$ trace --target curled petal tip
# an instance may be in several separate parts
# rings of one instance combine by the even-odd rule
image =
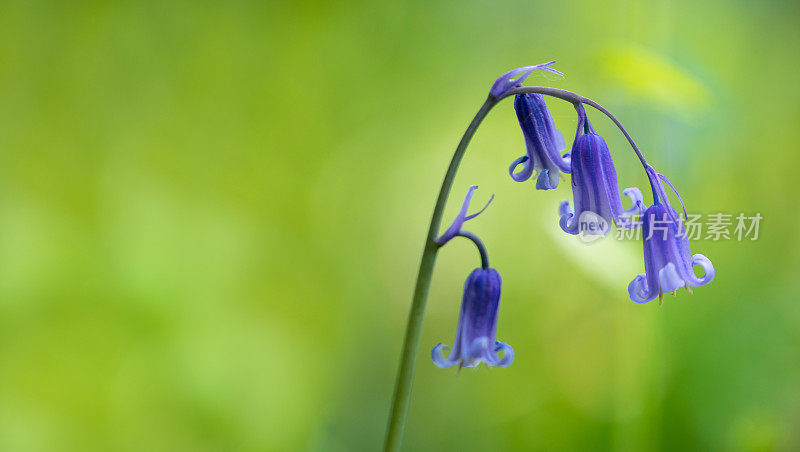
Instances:
[[[488,363],[497,367],[508,367],[513,363],[514,359],[514,352],[513,348],[509,345],[498,341],[494,351],[495,355],[499,357],[499,352],[503,352],[503,357],[499,359],[493,363]]]
[[[715,270],[712,263],[708,258],[701,254],[696,254],[692,256],[691,262],[692,266],[696,265],[700,265],[704,272],[703,277],[699,278],[698,285],[704,285],[709,283],[714,280],[715,274]]]
[[[523,182],[529,179],[533,173],[533,166],[529,162],[530,158],[526,155],[514,160],[509,168],[509,174],[513,180],[519,182]],[[525,164],[522,170],[518,172],[515,172],[516,168],[521,164]]]
[[[432,348],[431,356],[432,360],[437,367],[442,368],[447,368],[452,367],[455,363],[450,360],[443,355],[445,351],[449,350],[449,347],[441,343]]]
[[[560,217],[559,221],[559,225],[563,231],[567,233],[572,235],[576,235],[578,231],[578,223],[574,222],[570,225],[570,220],[574,217],[574,213],[572,211],[569,206],[569,201],[561,201],[559,208],[559,213]]]
[[[645,274],[638,274],[631,282],[628,287],[629,296],[632,301],[638,303],[646,303],[653,300],[655,298],[648,290]]]
[[[629,215],[640,214],[644,212],[645,208],[644,209],[643,196],[641,190],[637,187],[630,187],[623,190],[622,194],[628,196],[632,203],[631,207],[623,212],[625,215]]]

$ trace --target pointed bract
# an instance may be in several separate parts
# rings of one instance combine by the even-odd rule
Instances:
[[[500,76],[493,84],[490,90],[490,96],[498,99],[506,95],[509,91],[522,86],[522,82],[535,70],[542,70],[562,76],[565,75],[559,71],[549,67],[557,62],[554,60],[549,62],[537,65],[521,67],[510,71]]]
[[[485,210],[493,200],[494,195],[492,195],[486,205],[479,211],[470,215],[468,213],[470,203],[474,192],[478,187],[477,185],[471,185],[466,195],[459,212],[449,228],[439,237],[435,241],[442,245],[446,243],[460,233],[463,225],[467,221],[477,216]]]

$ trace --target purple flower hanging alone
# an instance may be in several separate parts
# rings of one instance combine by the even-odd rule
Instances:
[[[469,276],[466,281],[454,343],[448,357],[443,354],[449,347],[440,343],[434,347],[431,354],[434,364],[442,369],[456,365],[466,367],[474,367],[483,362],[490,366],[507,367],[513,362],[514,352],[512,347],[496,340],[496,328],[501,290],[501,278],[496,270],[477,268]]]
[[[515,108],[519,123],[522,129],[526,146],[526,155],[515,160],[509,168],[509,172],[514,181],[521,182],[528,180],[536,170],[537,174],[536,188],[542,190],[552,189],[557,187],[559,180],[559,172],[570,173],[570,162],[569,157],[560,154],[566,147],[562,134],[556,129],[551,116],[541,94],[522,94],[515,97]],[[520,172],[514,172],[519,165],[524,165]]]
[[[593,133],[586,133],[577,137],[571,150],[571,171],[574,213],[570,210],[568,201],[563,201],[559,208],[561,229],[570,234],[605,235],[609,232],[612,221],[620,227],[628,228],[633,227],[629,217],[642,211],[642,193],[637,187],[625,188],[622,192],[632,200],[632,207],[626,210],[622,208],[616,172],[607,144],[601,136]]]
[[[710,260],[701,254],[691,255],[689,244],[685,229],[679,215],[670,205],[661,181],[665,182],[678,194],[670,182],[662,175],[655,172],[652,167],[648,167],[647,172],[654,189],[655,204],[646,210],[643,216],[642,232],[644,240],[643,247],[644,251],[645,273],[637,276],[629,285],[628,289],[631,300],[638,303],[646,303],[684,286],[688,291],[690,286],[702,286],[712,281],[716,273]],[[697,277],[692,268],[699,264],[705,273],[702,277]]]

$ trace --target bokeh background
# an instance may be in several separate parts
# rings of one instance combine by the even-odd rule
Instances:
[[[627,283],[643,269],[640,243],[607,240],[587,245],[557,230],[557,204],[571,196],[567,183],[548,193],[509,179],[506,167],[525,150],[510,101],[497,106],[478,132],[463,162],[444,221],[451,219],[468,184],[478,184],[476,204],[496,193],[494,204],[468,227],[483,238],[505,282],[497,334],[516,350],[516,362],[508,369],[439,370],[428,359],[431,346],[453,339],[464,278],[479,263],[470,243],[455,241],[440,253],[429,298],[404,450],[800,450],[800,245],[797,233],[800,10],[796,1],[465,2],[163,2],[5,2],[0,24],[0,451],[112,450],[131,451],[375,451],[382,443],[412,288],[435,195],[455,144],[497,76],[514,67],[557,59],[566,79],[537,75],[528,82],[570,89],[601,102],[621,119],[654,165],[677,185],[692,213],[762,214],[759,240],[695,240],[692,247],[712,259],[718,275],[713,283],[659,304],[636,305],[627,298]],[[609,121],[590,111],[593,123],[611,145],[622,187],[647,183],[636,159]],[[570,141],[576,123],[572,107],[551,100],[554,119]]]

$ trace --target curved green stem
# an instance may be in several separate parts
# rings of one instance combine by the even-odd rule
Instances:
[[[478,111],[462,137],[452,158],[441,187],[431,220],[418,273],[413,299],[408,319],[400,364],[398,372],[384,450],[393,452],[399,450],[402,438],[409,403],[415,368],[415,361],[417,353],[427,297],[437,252],[440,246],[435,241],[445,206],[456,172],[471,139],[480,124],[491,109],[500,100],[488,98]]]

